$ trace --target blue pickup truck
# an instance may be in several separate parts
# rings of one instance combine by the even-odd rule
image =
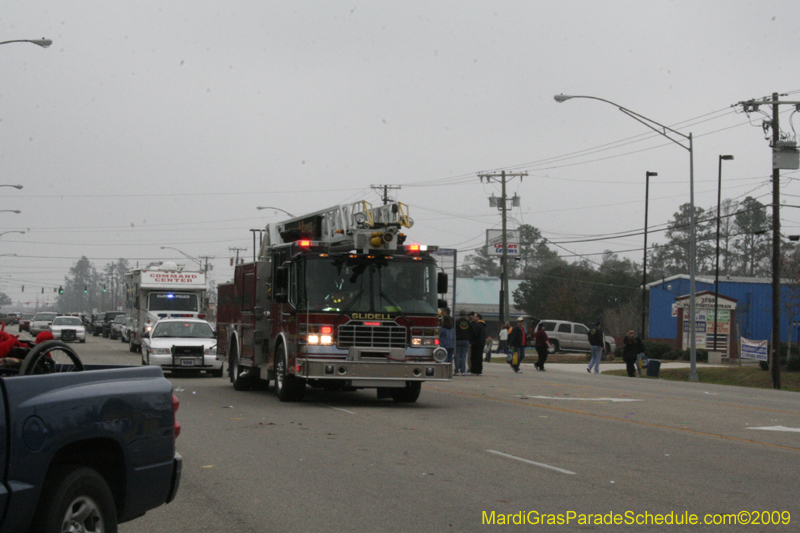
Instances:
[[[41,355],[33,366],[23,361],[21,370],[5,372],[0,379],[0,532],[42,532],[76,531],[115,533],[118,524],[141,516],[150,510],[174,499],[180,482],[182,458],[176,451],[176,439],[180,431],[175,415],[179,402],[159,367],[107,367],[84,365],[75,357],[61,362],[57,354],[73,350],[57,340],[33,348]]]

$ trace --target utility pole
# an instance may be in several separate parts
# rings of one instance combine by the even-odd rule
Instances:
[[[794,105],[795,109],[800,111],[800,102],[794,101],[780,101],[778,92],[772,94],[771,99],[767,98],[739,102],[745,113],[758,112],[760,105],[771,105],[772,116],[770,120],[763,120],[762,127],[765,133],[771,128],[772,132],[770,143],[773,151],[772,196],[772,241],[772,331],[770,344],[771,348],[770,363],[774,389],[781,389],[780,368],[780,254],[781,249],[780,232],[780,169],[800,169],[800,157],[798,153],[796,142],[788,140],[786,135],[782,141],[779,125],[779,105]]]
[[[389,189],[396,190],[402,189],[400,185],[371,185],[370,187],[375,190],[383,189],[383,193],[382,197],[383,205],[387,205],[389,202],[388,191]]]
[[[239,254],[240,250],[242,252],[246,251],[247,248],[229,247],[229,251],[232,251],[236,253],[236,256],[235,261],[233,266],[238,265],[239,263]]]
[[[203,271],[206,275],[208,273],[209,269],[209,263],[208,265],[209,260],[215,258],[211,256],[200,256],[198,257],[200,260],[204,260],[204,264]],[[213,264],[212,266],[211,270],[212,268],[213,270]]]
[[[498,181],[501,183],[501,195],[500,206],[502,221],[502,245],[501,268],[501,281],[500,300],[499,319],[501,324],[508,319],[509,307],[507,243],[507,210],[508,212],[506,186],[507,180],[516,177],[522,178],[528,175],[527,172],[519,173],[508,173],[502,170],[499,174],[495,173],[478,174],[481,181],[486,178],[487,182]]]

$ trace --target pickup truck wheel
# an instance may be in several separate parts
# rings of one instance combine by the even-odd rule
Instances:
[[[554,354],[558,352],[559,348],[559,342],[556,340],[552,340],[550,341],[550,345],[548,348],[548,354]]]
[[[421,391],[421,382],[406,382],[406,388],[394,388],[390,389],[392,399],[398,403],[413,403],[417,401]]]
[[[111,490],[105,480],[94,469],[73,465],[55,466],[45,481],[30,531],[34,533],[48,533],[56,531],[80,531],[100,533],[117,533],[117,520],[115,504]]]
[[[19,375],[46,374],[61,372],[81,371],[84,370],[84,366],[78,355],[73,348],[61,341],[51,340],[39,344],[30,350],[21,363]]]
[[[288,373],[288,357],[284,345],[280,344],[276,351],[275,358],[276,362],[275,369],[275,391],[276,395],[281,402],[295,402],[303,400],[305,392],[305,382]]]
[[[208,373],[213,377],[223,377],[224,373],[224,365],[223,365],[218,369],[209,371]]]

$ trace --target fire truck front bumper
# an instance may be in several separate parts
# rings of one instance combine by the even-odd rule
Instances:
[[[380,361],[315,359],[298,357],[296,361],[296,376],[308,379],[321,379],[352,380],[354,385],[363,386],[390,386],[390,382],[421,381],[449,381],[452,377],[452,365],[448,363],[437,363],[433,361],[414,361],[398,362]]]

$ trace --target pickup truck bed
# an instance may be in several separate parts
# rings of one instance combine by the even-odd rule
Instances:
[[[130,520],[173,499],[179,486],[182,460],[175,447],[176,429],[172,387],[159,367],[103,367],[87,365],[84,371],[25,376],[4,376],[0,383],[0,532],[27,532],[35,516],[34,530],[46,531],[44,516],[63,513],[76,493],[58,486],[69,482],[78,487],[93,486],[95,493],[105,490],[111,494],[104,497],[113,508],[113,527],[106,526],[106,531],[116,531],[116,524]],[[93,474],[101,479],[90,480]]]

